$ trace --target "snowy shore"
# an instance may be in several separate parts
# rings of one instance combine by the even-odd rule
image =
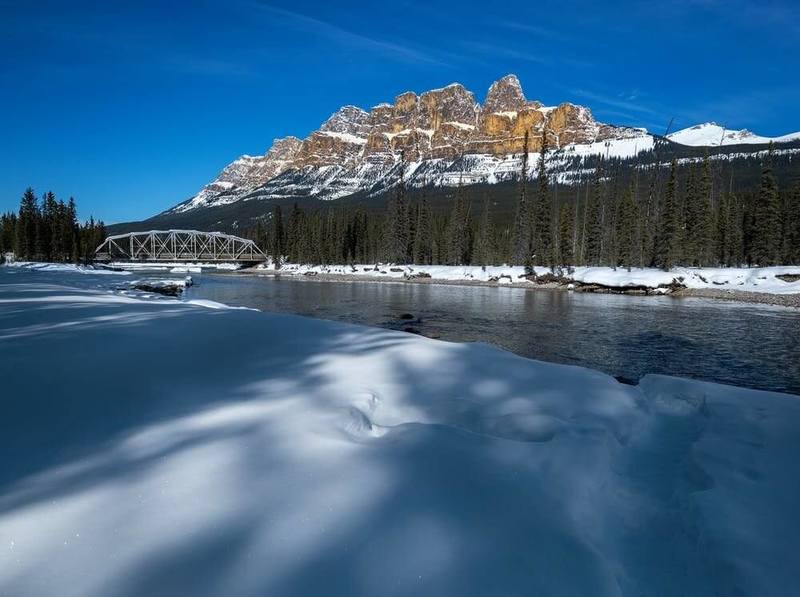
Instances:
[[[0,360],[3,388],[0,426],[5,452],[0,477],[0,595],[84,597],[151,595],[643,595],[796,595],[800,585],[796,554],[800,550],[799,397],[652,375],[631,387],[595,371],[528,360],[485,345],[447,343],[398,332],[170,299],[145,300],[104,288],[99,274],[0,268]]]
[[[669,271],[651,268],[576,267],[569,270],[563,269],[558,272],[559,284],[564,287],[575,286],[594,286],[618,290],[647,289],[655,293],[672,291],[678,288],[694,290],[719,290],[780,295],[785,294],[800,294],[800,266],[777,266],[760,268],[674,268]],[[258,270],[286,275],[307,275],[345,276],[349,278],[482,283],[492,283],[502,285],[536,286],[537,282],[527,279],[525,268],[521,266],[431,266],[409,265],[397,266],[385,264],[324,265],[284,264],[278,271],[270,264]],[[549,268],[536,267],[533,272],[548,285],[553,273]]]

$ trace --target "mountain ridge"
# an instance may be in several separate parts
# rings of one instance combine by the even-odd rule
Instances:
[[[553,164],[558,182],[570,185],[585,173],[574,168],[575,158],[585,161],[590,155],[626,159],[654,149],[657,139],[691,147],[749,146],[771,142],[782,143],[800,139],[800,133],[773,138],[758,136],[746,130],[729,130],[710,122],[659,137],[644,129],[596,122],[589,108],[567,102],[552,107],[526,98],[517,75],[509,74],[491,84],[482,105],[460,82],[420,93],[406,91],[396,96],[393,103],[380,103],[367,110],[351,104],[339,108],[303,140],[293,136],[276,139],[263,156],[242,155],[224,168],[219,175],[194,196],[162,213],[174,214],[246,200],[314,198],[332,200],[356,194],[379,195],[402,180],[414,187],[486,183],[491,184],[511,180],[519,173],[527,137],[528,165],[533,172],[544,139],[556,154]]]

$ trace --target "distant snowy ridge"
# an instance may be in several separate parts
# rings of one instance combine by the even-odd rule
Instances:
[[[712,122],[708,122],[680,130],[666,136],[674,142],[690,146],[720,146],[744,144],[761,144],[790,142],[800,139],[800,132],[792,133],[777,137],[766,137],[755,134],[745,129],[737,130],[731,130]]]

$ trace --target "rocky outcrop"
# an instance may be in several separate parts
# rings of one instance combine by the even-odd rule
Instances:
[[[303,141],[290,137],[278,139],[264,156],[243,156],[231,164],[195,197],[175,209],[181,211],[204,205],[231,201],[257,191],[260,197],[287,196],[280,188],[298,190],[298,178],[313,179],[313,184],[306,185],[308,193],[333,198],[368,188],[387,176],[399,177],[399,163],[412,164],[423,173],[432,170],[422,165],[444,161],[476,164],[482,160],[466,160],[469,155],[497,158],[523,153],[528,133],[528,152],[538,152],[545,137],[550,147],[557,148],[645,134],[641,131],[597,123],[588,108],[566,103],[551,108],[526,98],[516,75],[507,75],[491,85],[482,106],[476,102],[474,95],[458,83],[419,94],[409,91],[398,95],[392,104],[381,104],[367,111],[355,106],[343,106]],[[489,180],[493,176],[481,175],[475,180]],[[465,180],[463,169],[457,180]],[[474,178],[467,172],[467,183]]]

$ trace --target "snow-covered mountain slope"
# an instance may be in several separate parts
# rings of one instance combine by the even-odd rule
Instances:
[[[328,200],[359,193],[375,196],[398,182],[403,163],[405,180],[412,186],[453,186],[458,184],[493,183],[509,180],[521,170],[521,156],[527,148],[531,170],[535,169],[538,153],[544,140],[554,152],[552,164],[558,180],[567,184],[581,177],[573,157],[602,156],[612,158],[630,158],[654,148],[655,137],[644,129],[616,126],[597,122],[588,108],[566,102],[554,107],[526,99],[517,76],[509,74],[492,84],[482,105],[477,102],[473,93],[456,83],[419,94],[408,91],[397,96],[393,103],[381,103],[368,111],[348,104],[338,110],[304,140],[292,137],[277,140],[264,156],[242,156],[229,165],[196,195],[167,212],[176,214],[199,208],[220,206],[241,200],[310,197]],[[773,138],[760,137],[745,130],[731,132],[711,122],[669,134],[668,140],[688,146],[709,146],[787,142],[800,138],[800,133]]]
[[[754,134],[746,129],[736,130],[731,130],[712,122],[708,122],[680,130],[668,135],[667,138],[676,143],[691,146],[708,146],[706,147],[746,144],[766,144],[770,142],[779,143],[788,142],[800,139],[800,132],[793,133],[777,137],[766,137]]]

